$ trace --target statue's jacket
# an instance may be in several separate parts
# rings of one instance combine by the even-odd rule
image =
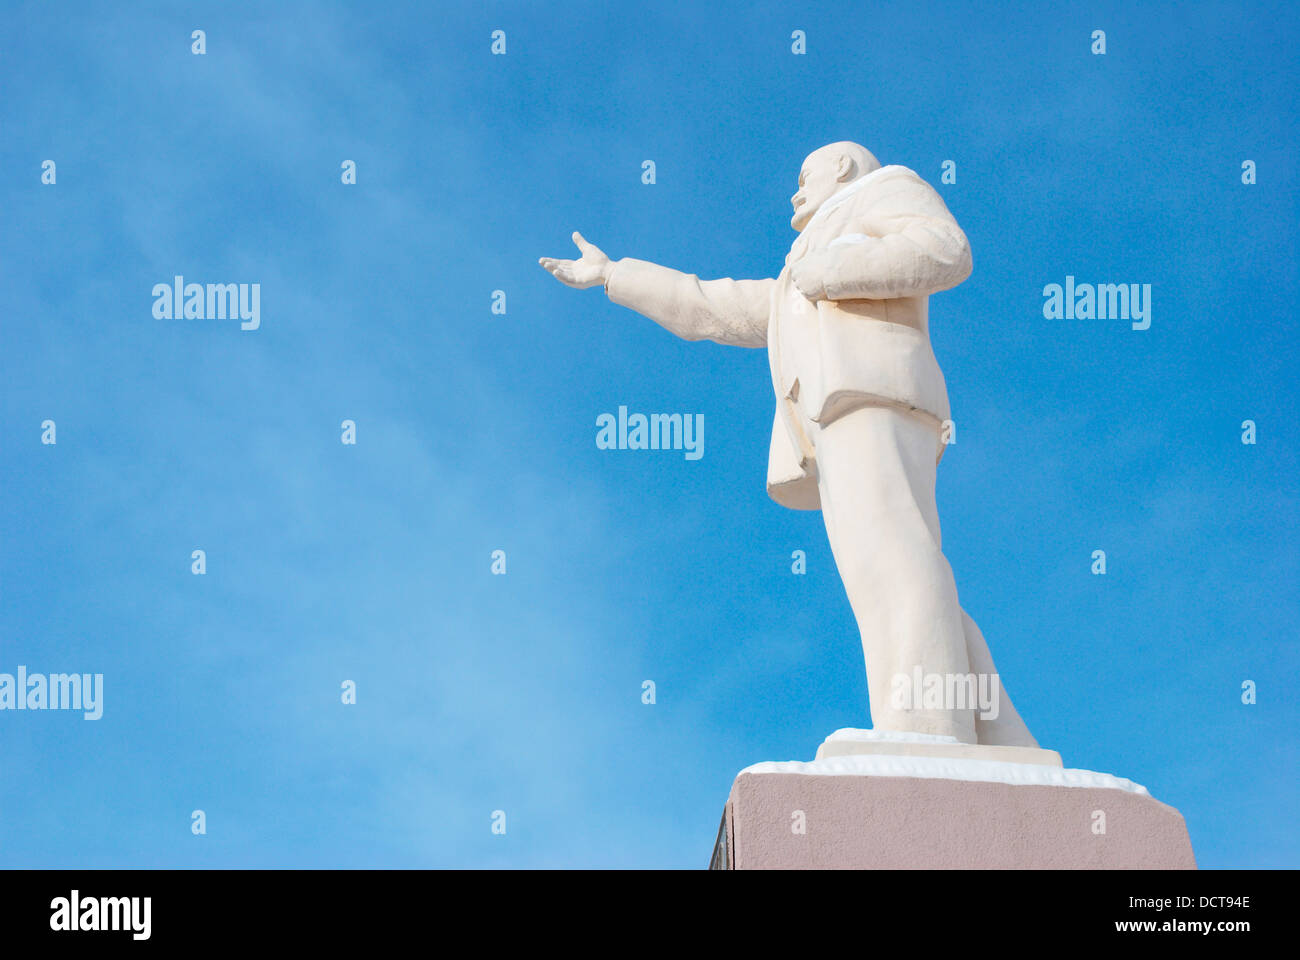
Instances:
[[[799,235],[776,279],[702,281],[696,276],[628,257],[615,263],[605,287],[611,300],[648,316],[686,339],[710,339],[723,344],[767,348],[777,403],[770,451],[767,488],[774,501],[795,509],[819,509],[815,449],[809,432],[826,427],[849,411],[870,404],[893,406],[926,420],[936,431],[936,461],[943,453],[939,426],[951,416],[946,386],[928,338],[928,295],[960,284],[972,270],[969,243],[939,195],[911,169],[896,165],[883,167],[851,183],[825,201]],[[811,296],[805,296],[791,279],[794,270]]]

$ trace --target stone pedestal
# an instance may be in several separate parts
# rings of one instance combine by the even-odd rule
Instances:
[[[806,868],[875,869],[1175,869],[1196,867],[1185,823],[1177,810],[1152,798],[1143,786],[1107,774],[1063,768],[1054,751],[1036,751],[1038,763],[1001,760],[998,751],[1031,749],[958,745],[944,738],[906,737],[889,753],[888,737],[861,731],[838,731],[824,744],[868,744],[857,753],[821,751],[813,762],[761,763],[740,771],[728,799],[711,867],[718,869]]]
[[[1035,747],[993,746],[961,743],[953,737],[886,732],[845,728],[834,732],[819,746],[815,759],[819,761],[834,757],[860,755],[881,755],[983,760],[1033,764],[1060,768],[1064,765],[1058,752]]]

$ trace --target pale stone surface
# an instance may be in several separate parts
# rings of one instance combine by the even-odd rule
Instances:
[[[980,757],[954,757],[880,753],[836,756],[810,761],[770,761],[754,764],[742,770],[741,774],[796,774],[812,776],[905,777],[924,779],[946,779],[968,782],[990,782],[1017,785],[1038,785],[1070,788],[1077,787],[1116,789],[1141,795],[1149,795],[1145,787],[1126,779],[1098,772],[1039,763],[1019,763]]]
[[[1097,780],[1066,785],[844,772],[845,764],[871,765],[886,760],[925,765],[944,762],[914,758],[850,757],[799,765],[805,772],[754,772],[760,768],[786,768],[786,764],[760,765],[742,772],[731,787],[714,866],[741,869],[1192,869],[1196,864],[1183,818],[1176,809],[1151,798],[1145,790],[1105,786],[1107,775],[1014,764],[1038,775],[1089,774]],[[821,764],[840,765],[838,774],[817,772]],[[1104,816],[1105,833],[1095,830],[1100,816]]]
[[[819,761],[837,757],[867,755],[881,755],[963,759],[1004,763],[1041,765],[1059,768],[1063,766],[1060,755],[1055,751],[1031,747],[1017,747],[961,743],[952,737],[845,728],[834,732],[818,748],[815,759]]]
[[[967,239],[937,192],[912,170],[896,165],[885,166],[861,145],[841,141],[812,152],[801,166],[791,225],[799,234],[776,278],[707,280],[631,257],[616,261],[574,232],[580,259],[540,258],[541,265],[569,287],[604,286],[610,299],[643,314],[682,338],[767,349],[776,406],[766,489],[777,502],[794,509],[821,509],[833,555],[858,624],[864,653],[874,729],[950,736],[964,743],[1036,748],[1037,743],[1007,697],[981,632],[959,603],[954,577],[942,550],[935,492],[937,462],[944,452],[943,423],[951,417],[946,385],[930,344],[928,297],[963,282],[973,267]],[[895,681],[913,676],[993,678],[998,698],[995,710],[957,698],[897,700]]]
[[[643,314],[679,337],[767,350],[776,407],[769,451],[767,490],[784,507],[821,510],[833,556],[857,620],[866,663],[873,731],[841,730],[827,739],[812,762],[764,763],[748,768],[735,780],[715,857],[738,867],[1195,867],[1185,825],[1177,811],[1154,800],[1140,784],[1092,771],[1065,769],[1055,751],[1042,751],[1006,695],[981,631],[959,604],[954,577],[943,552],[934,486],[951,414],[946,386],[929,339],[929,296],[960,284],[973,270],[968,240],[938,194],[911,169],[880,163],[862,146],[841,141],[813,152],[802,164],[791,224],[799,233],[776,278],[707,280],[631,257],[616,261],[574,232],[579,260],[541,258],[540,265],[571,287],[604,286],[609,299]]]

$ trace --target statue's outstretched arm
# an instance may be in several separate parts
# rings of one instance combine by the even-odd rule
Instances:
[[[645,315],[679,337],[689,340],[707,339],[727,345],[759,347],[766,346],[772,279],[750,280],[725,279],[702,281],[697,276],[629,257],[613,262],[603,252],[576,233],[573,238],[583,255],[578,261],[541,257],[540,264],[565,284],[581,289],[603,283],[610,300]]]

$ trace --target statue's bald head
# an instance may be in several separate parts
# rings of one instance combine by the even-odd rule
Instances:
[[[791,222],[793,229],[801,231],[824,202],[845,185],[878,169],[881,165],[865,147],[851,141],[841,141],[818,148],[804,160],[799,177],[799,190],[792,198],[794,213]]]

